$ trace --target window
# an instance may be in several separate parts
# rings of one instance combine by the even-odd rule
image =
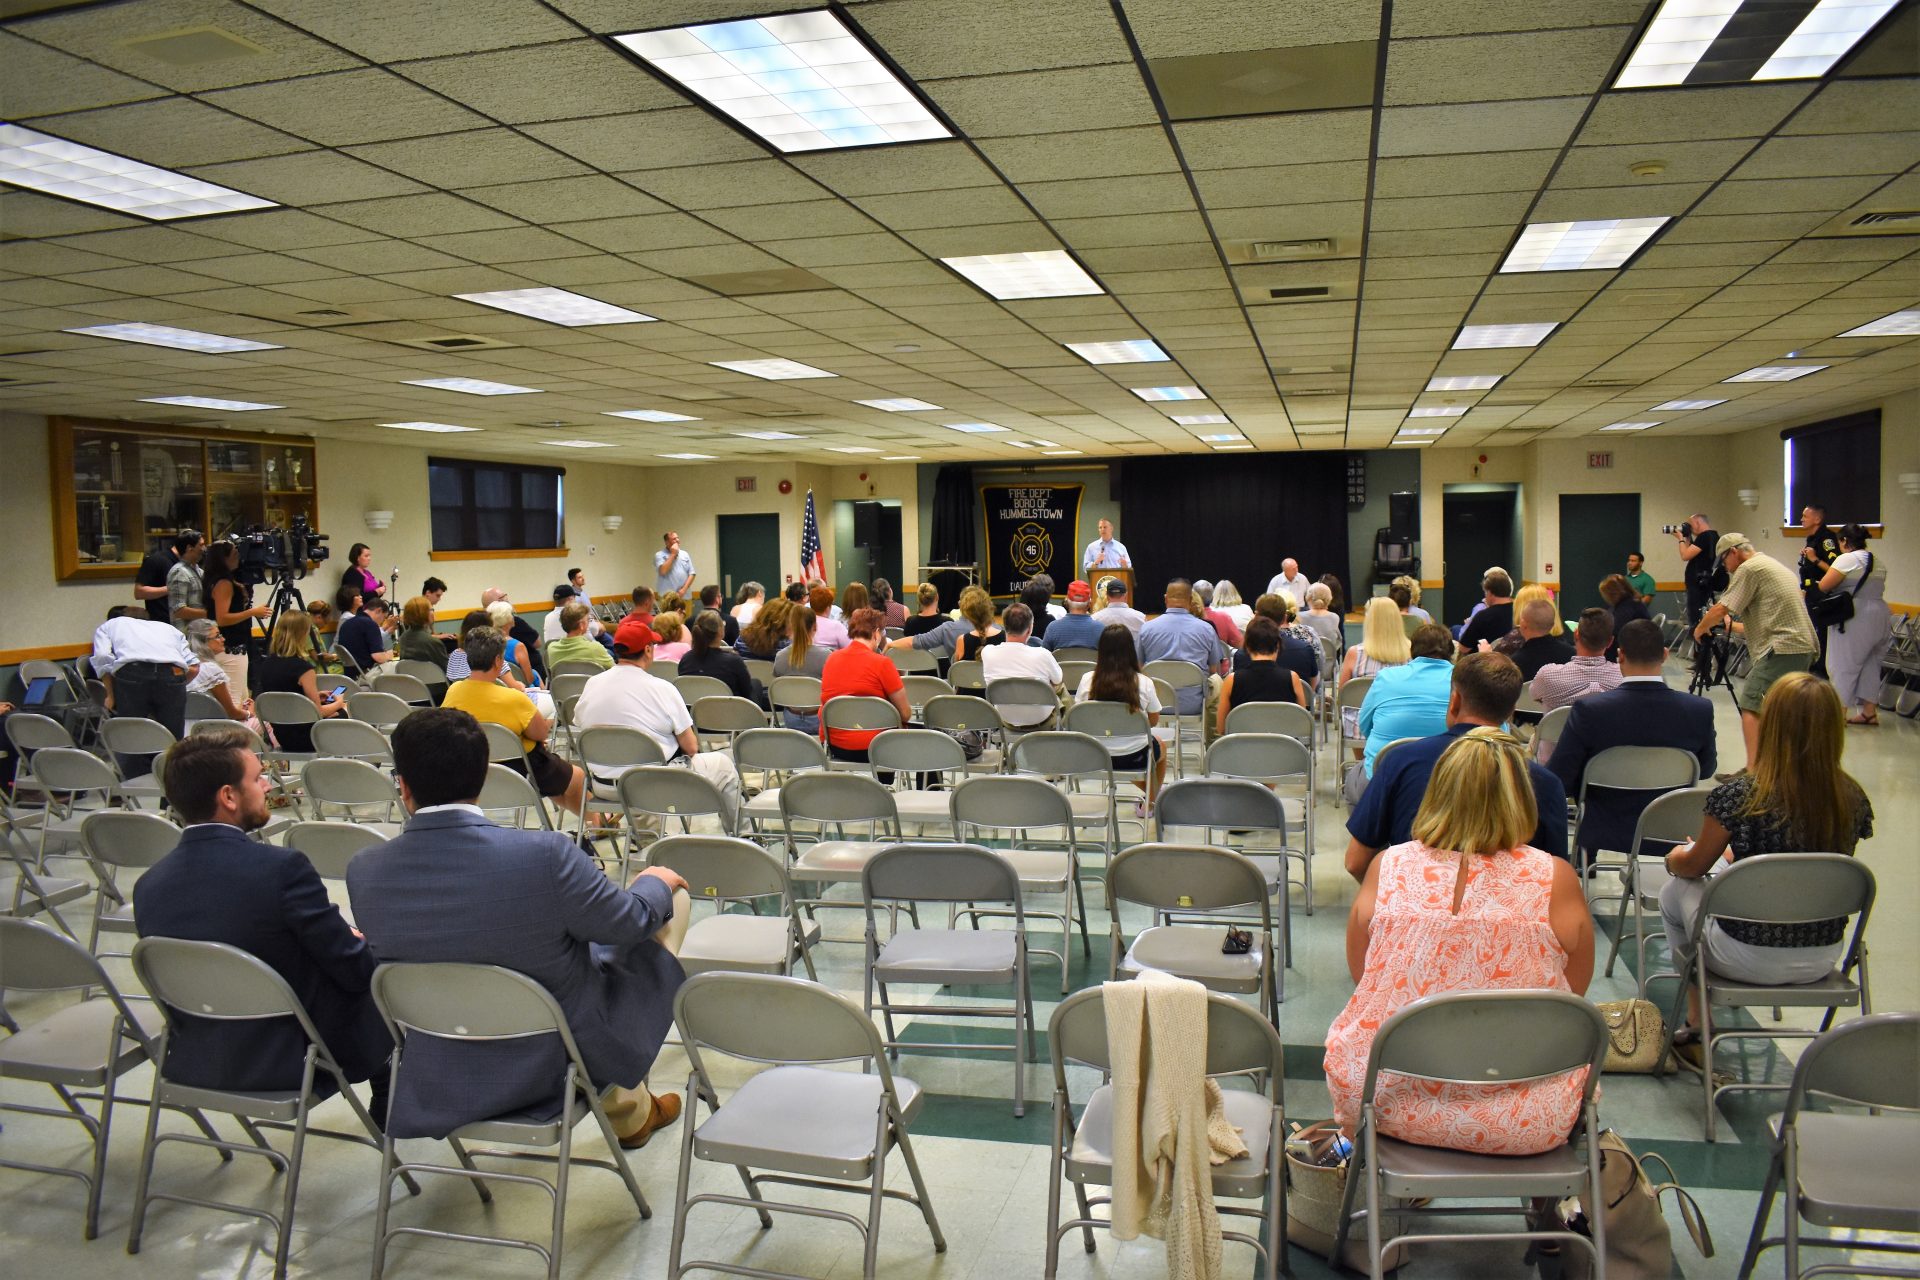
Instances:
[[[433,551],[489,551],[560,548],[564,541],[563,469],[462,459],[428,458]]]
[[[1843,523],[1880,524],[1880,457],[1881,410],[1875,409],[1783,430],[1786,507],[1783,523],[1797,527],[1803,507],[1811,501],[1824,507],[1829,524],[1837,528]]]

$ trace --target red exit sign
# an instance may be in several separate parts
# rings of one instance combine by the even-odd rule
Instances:
[[[1613,458],[1611,452],[1590,452],[1587,456],[1587,468],[1592,469],[1610,469],[1613,464]]]
[[[751,476],[737,476],[736,481],[736,492],[743,493],[755,492],[757,488],[757,477]]]

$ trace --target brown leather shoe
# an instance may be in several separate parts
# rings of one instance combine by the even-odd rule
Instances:
[[[672,1124],[681,1115],[682,1103],[680,1095],[676,1093],[653,1095],[651,1110],[645,1122],[638,1129],[619,1137],[620,1146],[624,1149],[633,1150],[643,1148],[656,1131]]]

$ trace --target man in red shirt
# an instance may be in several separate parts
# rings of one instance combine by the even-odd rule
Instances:
[[[821,679],[822,707],[836,696],[871,696],[891,701],[905,724],[910,713],[902,677],[892,661],[883,654],[885,614],[870,608],[855,611],[847,621],[849,645],[833,653],[825,662]],[[821,720],[830,756],[838,761],[867,762],[868,748],[878,730],[826,730],[824,714]]]

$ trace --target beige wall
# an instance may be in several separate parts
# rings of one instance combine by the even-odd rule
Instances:
[[[1641,495],[1638,541],[1650,572],[1660,582],[1680,582],[1683,570],[1671,536],[1660,532],[1661,526],[1675,523],[1695,511],[1708,513],[1718,529],[1743,528],[1737,517],[1747,513],[1733,501],[1726,463],[1732,436],[1654,438],[1590,437],[1539,441],[1528,447],[1534,457],[1527,492],[1541,496],[1529,508],[1530,541],[1525,572],[1527,580],[1557,582],[1561,579],[1559,494],[1636,493]],[[1611,452],[1612,467],[1593,469],[1586,465],[1591,452]]]

